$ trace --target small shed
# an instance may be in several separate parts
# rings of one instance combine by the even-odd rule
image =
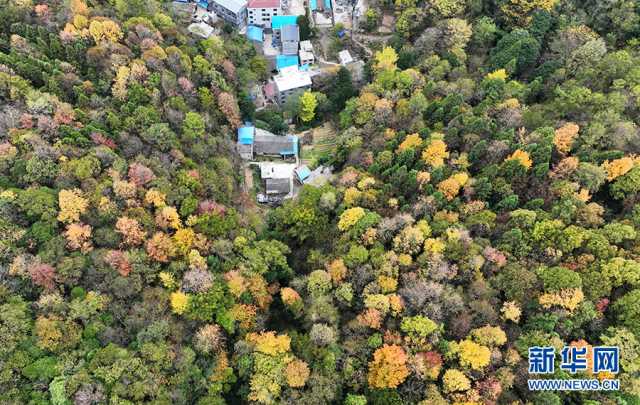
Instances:
[[[343,50],[339,52],[338,57],[341,65],[345,66],[346,65],[353,62],[354,61],[348,50]]]
[[[263,42],[264,37],[264,33],[262,28],[255,26],[251,25],[247,27],[247,31],[246,35],[249,40],[259,42]]]
[[[297,178],[300,183],[304,184],[311,174],[311,172],[308,166],[304,165],[295,169],[295,173]]]

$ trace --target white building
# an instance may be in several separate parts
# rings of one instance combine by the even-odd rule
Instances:
[[[354,61],[348,50],[343,50],[339,52],[338,57],[341,65],[345,66]]]
[[[218,16],[234,26],[242,27],[246,24],[247,14],[247,0],[210,0],[208,4],[208,9],[215,12]]]
[[[315,58],[313,53],[301,50],[299,52],[299,59],[300,65],[311,64],[315,63]]]
[[[314,51],[313,46],[310,40],[303,40],[305,41],[300,41],[300,50],[313,53]]]
[[[292,66],[282,69],[278,75],[274,77],[275,89],[277,102],[280,104],[284,104],[292,95],[301,93],[308,89],[310,89],[312,84],[311,78],[308,71],[299,71],[297,66]]]
[[[300,41],[299,46],[300,46],[299,57],[300,65],[311,64],[315,63],[315,59],[313,51],[313,46],[310,40]]]
[[[265,27],[270,27],[272,16],[282,15],[282,9],[280,4],[280,0],[250,0],[247,5],[248,23],[250,25]]]

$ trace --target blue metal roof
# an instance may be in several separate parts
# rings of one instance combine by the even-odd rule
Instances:
[[[317,10],[317,0],[310,0],[310,7],[311,11],[313,11]]]
[[[280,15],[276,16],[272,16],[272,23],[271,28],[274,29],[280,29],[285,25],[297,25],[297,20],[298,16],[290,15]]]
[[[247,32],[246,34],[249,39],[254,41],[263,42],[263,29],[259,27],[251,25],[250,24],[247,28]]]
[[[302,166],[296,169],[297,173],[298,176],[301,181],[303,181],[309,177],[311,173],[310,169],[306,166]]]
[[[254,140],[254,136],[255,128],[252,126],[243,126],[238,129],[238,142],[243,145],[249,145],[253,144]]]
[[[299,62],[298,61],[298,56],[296,55],[277,55],[276,58],[276,66],[278,70],[279,70],[286,67],[293,66],[297,66]]]
[[[327,10],[333,9],[332,8],[331,0],[324,0],[325,8]]]
[[[298,141],[298,137],[294,135],[288,135],[287,138],[292,141],[291,144],[291,149],[280,150],[280,154],[283,155],[292,155],[297,156],[298,154],[298,147],[299,149]]]
[[[195,2],[197,3],[196,4],[201,7],[205,9],[208,9],[208,0],[199,0]]]

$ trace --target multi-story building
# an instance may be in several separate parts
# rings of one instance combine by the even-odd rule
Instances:
[[[285,104],[288,99],[294,95],[298,95],[311,88],[312,84],[311,78],[309,72],[305,71],[300,71],[297,66],[291,66],[281,70],[279,74],[274,77],[275,89],[275,96],[276,100],[280,105]]]
[[[247,7],[247,20],[249,25],[252,25],[264,27],[271,27],[272,16],[277,16],[282,14],[282,8],[281,10],[280,0],[249,0]]]
[[[300,66],[305,65],[310,65],[314,63],[315,59],[313,51],[313,47],[310,40],[300,41],[299,60]]]
[[[208,9],[215,12],[218,16],[227,22],[237,27],[242,27],[246,24],[247,16],[247,0],[208,0]]]
[[[281,28],[281,38],[282,54],[287,55],[298,55],[298,46],[300,38],[299,29],[298,25],[286,25]]]
[[[275,47],[280,45],[282,29],[284,26],[291,25],[297,25],[297,20],[298,16],[290,15],[280,15],[272,17],[271,23],[271,27],[273,34],[273,43]]]

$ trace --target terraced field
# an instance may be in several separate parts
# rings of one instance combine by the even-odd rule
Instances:
[[[303,145],[301,153],[301,160],[303,164],[312,165],[317,162],[320,158],[331,155],[335,148],[335,141],[336,135],[335,130],[330,123],[326,123],[322,126],[312,130],[312,137],[313,141],[311,145]]]

